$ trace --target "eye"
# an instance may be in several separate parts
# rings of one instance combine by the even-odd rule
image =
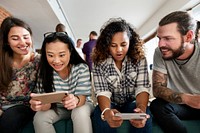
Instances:
[[[120,45],[122,46],[123,47],[124,47],[128,44],[124,43]]]
[[[53,55],[49,54],[46,55],[49,57],[53,57]]]
[[[64,57],[65,55],[66,54],[61,54],[60,57]]]
[[[29,39],[31,37],[29,36],[24,36],[24,39]]]
[[[174,38],[168,37],[166,37],[165,40],[168,41],[174,40]]]
[[[165,40],[170,40],[170,38],[165,38]]]
[[[10,39],[14,40],[18,40],[18,37],[13,37]]]
[[[110,47],[116,47],[116,44],[111,44]]]

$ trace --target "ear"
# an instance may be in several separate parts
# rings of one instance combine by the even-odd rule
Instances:
[[[195,33],[191,30],[190,30],[186,33],[185,37],[186,35],[186,42],[191,42],[193,38],[194,34]]]

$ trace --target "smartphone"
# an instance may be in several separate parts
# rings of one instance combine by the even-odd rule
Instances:
[[[116,113],[115,116],[119,116],[120,117],[124,120],[137,119],[145,119],[147,114],[145,113]]]

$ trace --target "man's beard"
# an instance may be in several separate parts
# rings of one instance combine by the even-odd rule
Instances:
[[[175,59],[182,55],[185,51],[185,46],[183,40],[181,41],[181,45],[178,49],[174,50],[170,48],[164,47],[163,48],[167,49],[172,52],[172,55],[168,57],[163,57],[165,56],[161,57],[165,60],[168,60]]]

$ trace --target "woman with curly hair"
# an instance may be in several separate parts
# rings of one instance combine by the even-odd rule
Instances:
[[[102,27],[100,31],[100,35],[98,39],[95,47],[92,54],[93,63],[93,72],[94,84],[97,97],[98,104],[95,109],[94,114],[94,129],[96,133],[109,132],[113,133],[117,132],[117,128],[120,127],[123,122],[122,117],[116,116],[116,113],[144,113],[145,117],[142,119],[129,119],[131,125],[129,131],[134,133],[139,132],[147,133],[151,132],[151,121],[149,108],[147,106],[148,103],[150,86],[149,81],[148,68],[141,41],[139,35],[135,31],[133,27],[123,19],[119,18],[112,18]]]

